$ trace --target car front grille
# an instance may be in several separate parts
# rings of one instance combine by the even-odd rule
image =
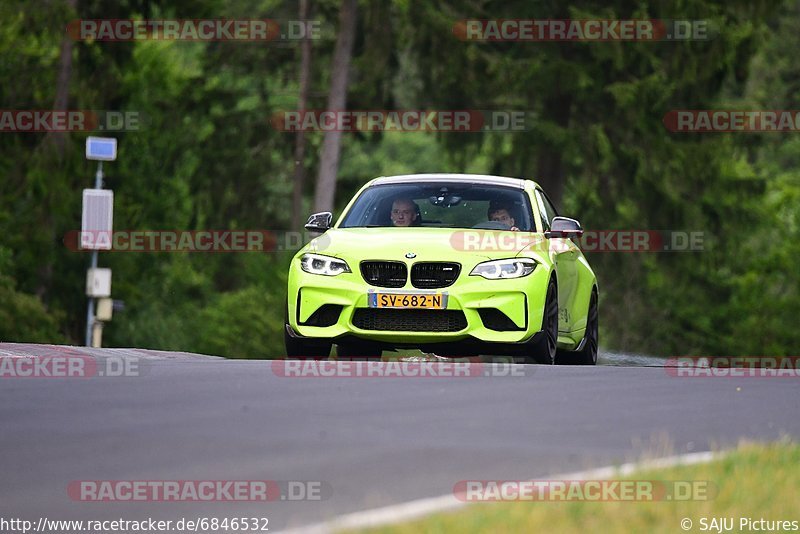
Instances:
[[[457,332],[467,327],[467,322],[463,312],[459,310],[432,310],[398,309],[360,308],[355,311],[352,321],[354,326],[363,330],[398,331],[433,332]]]
[[[421,262],[413,265],[411,271],[411,282],[414,287],[424,289],[428,289],[448,287],[454,283],[460,272],[461,266],[459,263],[447,262]]]
[[[405,286],[407,278],[407,268],[405,263],[392,261],[362,261],[360,267],[362,276],[366,282],[374,286],[392,288],[400,288]]]

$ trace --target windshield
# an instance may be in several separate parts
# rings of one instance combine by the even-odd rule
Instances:
[[[505,186],[443,182],[429,182],[420,184],[390,184],[374,186],[363,191],[343,218],[339,228],[368,227],[400,227],[407,226],[453,228],[475,228],[507,230],[535,231],[535,226],[532,222],[530,205],[526,194],[520,189]]]

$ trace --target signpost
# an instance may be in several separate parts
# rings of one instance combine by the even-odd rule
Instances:
[[[87,159],[101,161],[113,161],[116,159],[117,147],[117,140],[114,138],[105,138],[89,136],[86,141],[86,150],[85,154]],[[102,188],[96,184],[96,188]]]
[[[103,169],[103,161],[115,161],[117,153],[117,140],[113,138],[89,137],[86,141],[86,159],[98,161],[94,189],[85,189],[83,193],[83,203],[81,248],[92,250],[91,265],[87,273],[87,281],[86,292],[88,299],[86,333],[85,343],[87,347],[101,345],[102,323],[95,316],[95,297],[110,297],[111,277],[111,269],[98,269],[98,249],[110,250],[110,238],[113,227],[113,191],[102,191]],[[108,239],[97,239],[101,232],[105,232]],[[89,239],[83,238],[89,233]],[[103,317],[110,315],[103,312]]]

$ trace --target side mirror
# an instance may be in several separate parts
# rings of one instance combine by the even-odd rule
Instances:
[[[553,218],[550,230],[545,232],[544,234],[546,238],[568,238],[579,237],[583,234],[583,230],[578,220],[558,216]]]
[[[320,212],[311,215],[304,227],[307,231],[314,232],[323,233],[330,228],[332,220],[332,212]]]

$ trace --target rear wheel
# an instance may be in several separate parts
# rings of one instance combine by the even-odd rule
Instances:
[[[599,328],[599,320],[598,297],[597,292],[593,290],[590,299],[589,308],[587,316],[587,323],[582,350],[578,351],[565,351],[559,354],[559,361],[569,364],[586,365],[596,365],[598,352]]]
[[[586,337],[586,341],[583,349],[580,353],[580,362],[584,365],[596,365],[598,353],[599,331],[599,320],[598,297],[597,292],[593,291],[590,302],[587,325]]]
[[[558,323],[558,294],[555,280],[551,278],[547,290],[544,309],[542,331],[537,341],[531,348],[530,354],[526,356],[526,360],[530,363],[534,362],[542,364],[554,365],[557,351]]]

